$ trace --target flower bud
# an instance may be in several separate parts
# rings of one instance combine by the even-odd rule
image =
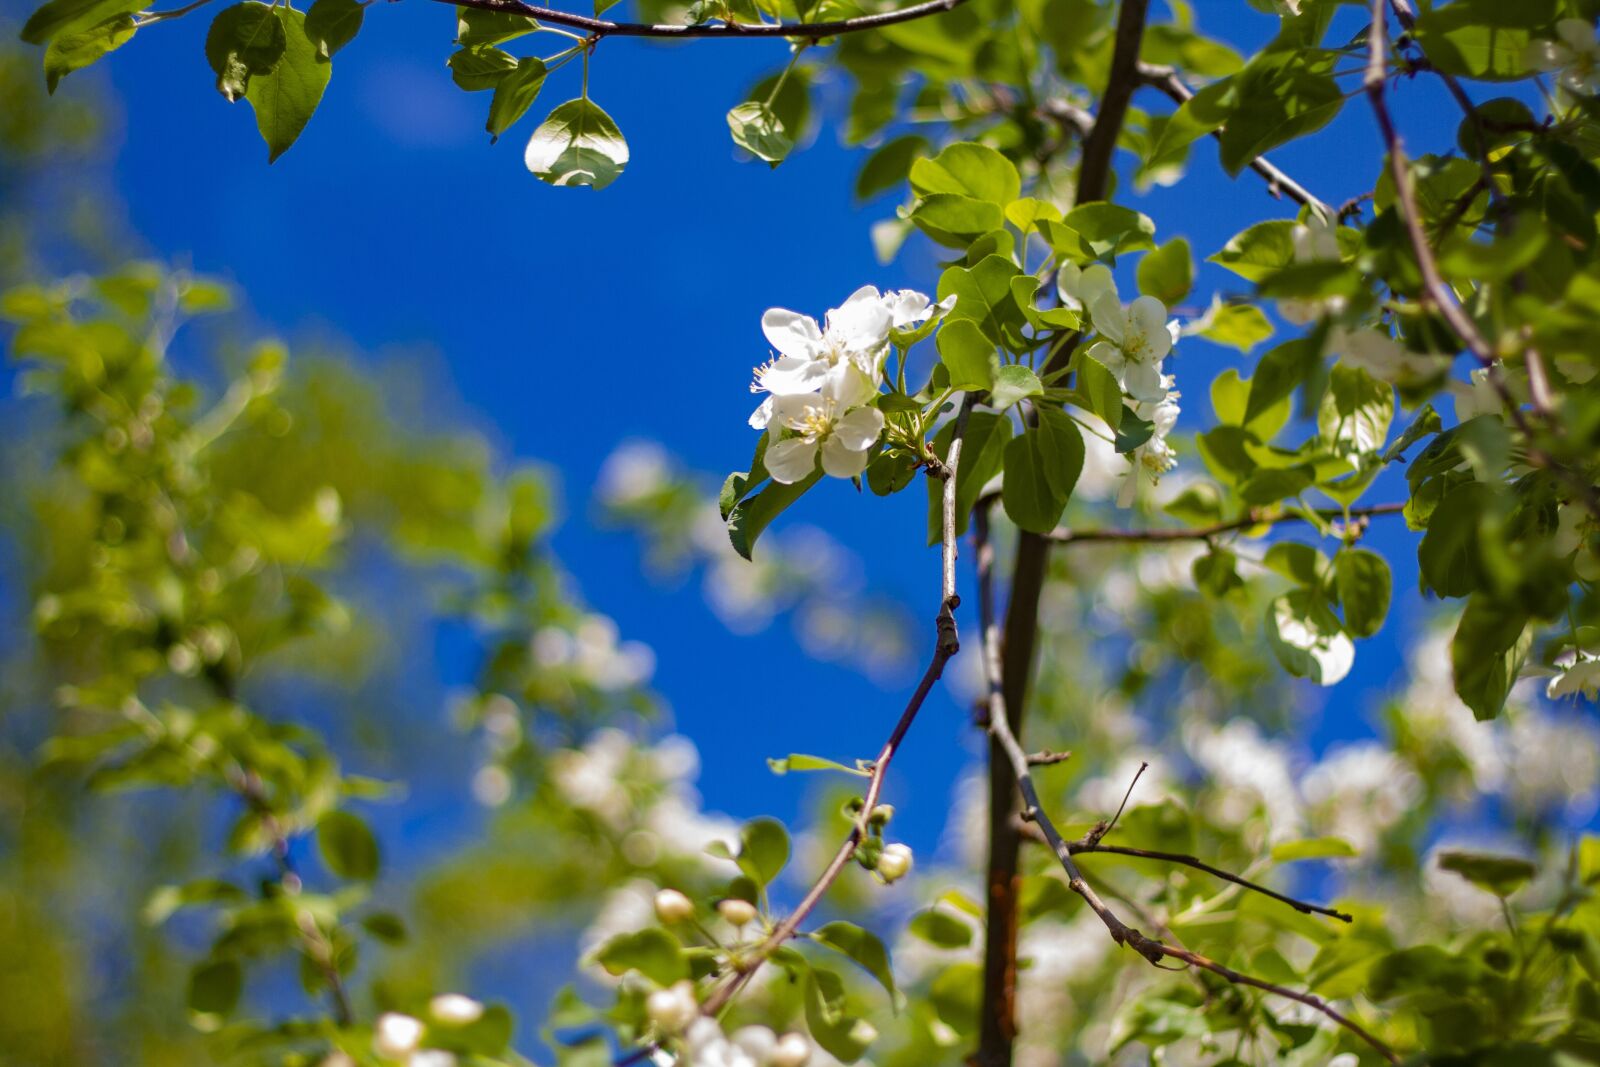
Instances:
[[[456,993],[448,993],[436,996],[430,1001],[429,1012],[436,1021],[453,1026],[465,1026],[478,1021],[484,1013],[484,1005],[475,999]]]
[[[768,1067],[801,1067],[808,1062],[811,1056],[811,1047],[809,1042],[801,1033],[789,1032],[781,1036],[767,1061]]]
[[[878,860],[877,870],[887,883],[892,883],[909,873],[913,865],[913,851],[905,844],[895,843],[885,846]]]
[[[754,905],[742,899],[736,898],[727,898],[717,903],[717,909],[722,918],[735,927],[743,927],[756,919],[757,911]]]
[[[698,1017],[699,1012],[692,982],[683,979],[670,987],[652,992],[646,1000],[645,1008],[648,1017],[657,1030],[664,1034],[676,1034],[683,1030]]]
[[[874,807],[868,819],[868,825],[881,828],[888,823],[895,813],[894,805],[880,804]]]
[[[422,1022],[411,1016],[399,1013],[389,1012],[380,1015],[374,1023],[373,1049],[379,1056],[394,1059],[403,1059],[415,1052],[421,1040],[424,1030]]]
[[[654,900],[654,908],[656,916],[661,923],[669,925],[681,922],[691,917],[694,911],[694,906],[691,900],[680,891],[673,889],[663,889],[656,894]]]

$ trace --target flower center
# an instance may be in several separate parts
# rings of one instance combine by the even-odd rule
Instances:
[[[819,441],[827,437],[833,427],[834,401],[825,400],[820,403],[807,405],[803,411],[793,424],[795,429],[804,437],[810,440]]]

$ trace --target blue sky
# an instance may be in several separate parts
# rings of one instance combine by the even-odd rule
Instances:
[[[327,97],[299,143],[270,168],[248,108],[217,96],[202,50],[205,14],[152,28],[102,66],[123,108],[114,184],[151,253],[237,280],[261,328],[293,337],[334,333],[373,358],[423,348],[437,352],[460,399],[508,453],[551,463],[561,474],[569,515],[555,545],[589,601],[659,653],[658,686],[703,754],[702,791],[709,807],[740,815],[796,813],[804,786],[769,775],[763,757],[804,750],[845,758],[874,753],[904,698],[843,668],[807,661],[781,625],[753,638],[729,635],[702,604],[694,584],[663,591],[646,582],[632,537],[595,527],[586,502],[601,461],[621,439],[662,440],[693,468],[725,472],[749,457],[747,369],[766,356],[758,325],[763,309],[777,304],[819,314],[862,283],[932,290],[938,274],[936,251],[917,241],[891,266],[876,263],[867,229],[895,209],[893,197],[858,207],[849,192],[863,151],[843,148],[833,122],[847,101],[842,84],[821,86],[824,122],[814,142],[776,170],[735,158],[723,113],[787,56],[782,42],[602,43],[594,57],[590,96],[616,118],[633,150],[627,174],[604,192],[549,189],[524,171],[520,150],[534,120],[579,90],[575,65],[552,77],[532,115],[492,147],[482,127],[489,94],[458,91],[444,66],[454,29],[451,7],[415,0],[371,5],[362,34],[337,57]],[[795,517],[824,527],[868,561],[874,585],[927,615],[936,596],[937,554],[924,548],[922,494],[881,502],[835,482],[807,497]],[[1396,560],[1397,608],[1380,637],[1360,643],[1356,671],[1330,693],[1307,692],[1308,735],[1317,746],[1371,732],[1366,714],[1401,665],[1395,636],[1423,617],[1410,536],[1395,522],[1372,535]],[[1294,204],[1270,201],[1254,174],[1227,179],[1202,141],[1184,182],[1127,200],[1159,221],[1162,239],[1183,234],[1204,257],[1253,220],[1292,216]],[[955,775],[976,750],[964,710],[941,694],[907,744],[890,790],[903,813],[896,826],[919,849],[935,844]],[[1359,98],[1322,134],[1273,156],[1330,204],[1372,187],[1381,154]],[[1200,25],[1248,49],[1272,34],[1276,21],[1235,0],[1200,0]],[[1456,123],[1429,86],[1398,94],[1415,151],[1447,146]],[[1242,359],[1191,340],[1173,364],[1197,402],[1216,372]],[[1239,279],[1207,266],[1194,299],[1243,287]]]

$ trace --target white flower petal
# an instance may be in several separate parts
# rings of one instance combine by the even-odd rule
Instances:
[[[1120,346],[1124,341],[1128,332],[1128,319],[1115,293],[1105,291],[1096,296],[1093,302],[1088,305],[1094,326],[1105,338]]]
[[[765,430],[771,422],[774,403],[774,398],[768,395],[749,418],[748,423],[753,429]]]
[[[766,450],[764,462],[774,481],[784,484],[792,484],[802,481],[811,475],[816,465],[817,443],[801,438],[794,438],[772,444]]]
[[[781,308],[773,308],[765,312],[762,318],[763,333],[772,347],[782,355],[810,359],[816,355],[822,343],[822,334],[814,318]]]
[[[1144,338],[1145,346],[1143,357],[1156,362],[1171,350],[1172,340],[1167,328],[1167,308],[1158,298],[1146,295],[1138,298],[1131,304],[1127,312],[1129,340],[1135,335]]]
[[[853,350],[873,349],[885,344],[892,321],[890,313],[877,289],[871,286],[863,286],[854,293],[839,307],[828,312],[826,319],[826,335]]]
[[[1572,18],[1559,20],[1556,25],[1557,34],[1574,52],[1581,55],[1596,48],[1596,28],[1587,20]]]
[[[822,444],[822,465],[825,472],[833,477],[850,478],[857,476],[865,469],[868,459],[868,451],[853,449],[835,433]]]
[[[851,450],[860,451],[870,448],[877,440],[883,431],[885,420],[880,410],[868,407],[860,407],[848,412],[835,423],[833,437],[840,440]]]
[[[1160,370],[1159,363],[1147,363],[1127,361],[1124,365],[1120,380],[1126,392],[1136,401],[1158,403],[1165,398],[1167,391]]]
[[[814,392],[823,385],[830,368],[825,361],[797,356],[785,355],[773,363],[757,376],[757,386],[779,396],[798,395]]]

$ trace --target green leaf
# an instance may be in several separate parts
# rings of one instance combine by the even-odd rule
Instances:
[[[1290,220],[1269,220],[1251,226],[1233,237],[1221,251],[1210,257],[1209,261],[1215,263],[1252,282],[1259,282],[1295,260],[1294,230],[1297,224]]]
[[[242,968],[237,960],[229,958],[207,960],[194,968],[190,976],[187,998],[188,1007],[193,1013],[225,1017],[233,1011],[239,1001],[243,981]]]
[[[1526,26],[1498,24],[1501,20],[1490,17],[1485,5],[1457,1],[1445,7],[1423,11],[1417,19],[1412,35],[1435,67],[1444,73],[1487,81],[1514,81],[1536,73],[1528,64],[1528,53],[1533,37]],[[1522,6],[1517,4],[1498,5],[1507,10]]]
[[[821,968],[813,968],[807,981],[806,1004],[807,1025],[813,1039],[831,1056],[845,1064],[857,1062],[878,1035],[876,1029],[867,1020],[849,1016],[844,1009],[844,985],[838,975]]]
[[[1270,149],[1324,127],[1339,113],[1346,95],[1331,73],[1340,56],[1338,52],[1312,48],[1260,53],[1235,79],[1240,106],[1230,115],[1220,134],[1220,159],[1229,176],[1237,176],[1243,168]]]
[[[1323,686],[1334,685],[1345,677],[1353,664],[1354,648],[1339,623],[1320,598],[1310,590],[1300,589],[1278,597],[1268,607],[1267,630],[1271,649],[1288,672]]]
[[[285,58],[288,45],[286,27],[274,7],[250,0],[222,10],[211,22],[205,42],[206,57],[217,77],[216,86],[224,97],[232,102],[245,95],[251,77],[270,75]]]
[[[317,46],[318,54],[324,58],[330,58],[356,37],[363,23],[365,6],[355,0],[315,0],[307,12],[305,22],[306,36]]]
[[[587,99],[581,98],[559,105],[532,135],[525,153],[525,162],[529,170],[543,181],[556,186],[589,186],[599,190],[621,175],[629,159],[628,147],[615,123],[600,107]]]
[[[896,987],[888,951],[876,935],[852,923],[841,921],[828,922],[812,934],[812,940],[828,947],[853,960],[877,980],[889,994],[892,1002],[897,1009],[902,999]]]
[[[1025,343],[1021,332],[1025,319],[1013,296],[1011,283],[1021,272],[1006,255],[986,255],[970,268],[959,266],[950,267],[941,274],[936,298],[942,300],[954,294],[958,302],[947,318],[947,323],[965,320],[977,323],[991,342],[1021,349]]]
[[[1055,493],[1045,474],[1045,461],[1040,443],[1040,431],[1035,427],[1029,427],[1022,435],[1007,442],[1004,451],[1004,477],[1002,485],[1002,501],[1007,515],[1022,529],[1036,533],[1048,533],[1056,526],[1067,502],[1065,497]]]
[[[548,72],[543,61],[535,56],[519,59],[514,69],[503,74],[496,82],[486,125],[493,141],[518,121],[538,96]]]
[[[925,153],[930,146],[926,137],[912,134],[894,138],[886,142],[869,156],[857,176],[853,195],[859,200],[866,200],[895,187],[906,180],[914,160]]]
[[[1274,329],[1264,313],[1253,304],[1227,304],[1215,303],[1199,322],[1190,327],[1191,331],[1214,342],[1248,354],[1256,346],[1272,336]]]
[[[775,167],[792,151],[795,142],[774,110],[765,103],[752,101],[737,106],[728,112],[727,120],[732,138],[737,145]]]
[[[1401,455],[1413,444],[1425,436],[1439,432],[1442,427],[1442,421],[1430,402],[1423,405],[1401,436],[1386,449],[1382,457],[1385,463],[1391,462]]]
[[[1167,308],[1179,304],[1189,293],[1193,286],[1194,266],[1189,243],[1184,238],[1176,238],[1144,256],[1139,263],[1137,270],[1137,282],[1141,294],[1157,297]]]
[[[1525,661],[1534,638],[1527,613],[1513,606],[1506,606],[1479,592],[1469,599],[1451,642],[1452,673],[1456,693],[1480,721],[1492,720],[1500,714]],[[1437,511],[1431,524],[1440,522]]]
[[[1096,258],[1154,249],[1155,223],[1147,216],[1123,206],[1101,201],[1095,201],[1076,206],[1064,217],[1064,226],[1073,231],[1089,246]]]
[[[769,758],[767,762],[770,770],[776,774],[781,775],[791,772],[828,771],[837,771],[860,777],[870,777],[870,772],[857,767],[852,767],[824,758],[809,755],[792,753],[783,758]]]
[[[1018,364],[1009,364],[999,368],[990,392],[990,405],[1002,411],[1023,399],[1043,394],[1043,387],[1035,373],[1028,367]]]
[[[940,193],[930,195],[918,201],[910,216],[915,224],[937,242],[953,248],[966,249],[974,237],[999,229],[1005,223],[1001,207],[991,202],[960,194]]]
[[[1457,874],[1485,891],[1502,898],[1508,897],[1537,874],[1537,864],[1519,857],[1455,850],[1439,852],[1436,863],[1440,869]]]
[[[939,908],[931,908],[916,913],[910,921],[908,929],[911,934],[928,943],[943,948],[964,948],[972,942],[973,930],[971,925]]]
[[[653,926],[613,937],[597,950],[594,958],[610,975],[619,976],[635,970],[658,985],[665,987],[690,976],[689,965],[679,941],[660,927]]]
[[[382,911],[368,914],[361,918],[361,925],[375,938],[387,945],[401,945],[407,941],[408,935],[404,921],[397,915],[391,912]]]
[[[761,534],[773,520],[822,478],[822,473],[819,469],[801,482],[786,485],[774,481],[754,496],[739,503],[731,510],[728,519],[730,541],[737,552],[746,559],[751,559],[754,546]]]
[[[217,879],[199,879],[180,885],[161,886],[151,893],[141,912],[142,920],[151,925],[159,925],[181,908],[213,904],[237,904],[247,899],[245,892],[234,884]]]
[[[517,58],[498,48],[486,47],[477,49],[462,49],[452,54],[447,61],[453,80],[458,87],[469,92],[488,90],[497,87],[501,79],[517,67]]]
[[[941,328],[936,337],[936,345],[949,376],[951,387],[964,390],[988,390],[993,387],[999,366],[993,342],[984,335],[977,323],[969,319],[951,317]]]
[[[457,34],[456,43],[465,48],[472,49],[499,44],[537,31],[541,25],[531,17],[500,11],[491,11],[477,8],[457,7]]]
[[[146,6],[145,0],[50,0],[33,12],[22,27],[20,37],[24,42],[35,45],[44,45],[61,35],[78,32],[102,23],[118,15],[129,14],[140,10]]]
[[[1116,431],[1126,410],[1121,388],[1112,372],[1097,360],[1081,351],[1076,357],[1077,385],[1087,409],[1102,419],[1112,431]]]
[[[1480,545],[1481,518],[1493,501],[1494,491],[1490,486],[1477,482],[1469,482],[1452,489],[1436,506],[1418,549],[1423,587],[1443,597],[1464,597],[1475,591],[1483,581]]]
[[[1335,586],[1344,617],[1345,631],[1354,637],[1369,637],[1377,633],[1386,618],[1391,598],[1392,580],[1390,569],[1383,557],[1364,549],[1345,548],[1334,559]]]
[[[1276,863],[1281,863],[1305,860],[1354,857],[1358,855],[1357,850],[1345,840],[1335,837],[1319,837],[1285,842],[1274,845],[1271,851],[1271,859]]]
[[[1248,399],[1242,421],[1247,425],[1291,395],[1295,389],[1308,380],[1321,364],[1320,344],[1314,338],[1299,338],[1274,347],[1262,356],[1250,381]]]
[[[1017,198],[1020,192],[1021,182],[1015,166],[1002,154],[989,146],[959,141],[947,147],[931,159],[918,159],[911,165],[909,176],[914,192],[923,197],[935,194],[957,194],[989,202],[1001,208]]]
[[[290,7],[275,8],[276,17],[281,21],[286,39],[286,45],[281,59],[269,75],[251,75],[245,96],[255,110],[258,129],[269,149],[269,162],[274,161],[295,142],[315,111],[331,76],[331,63],[319,56],[317,48],[306,35],[304,27],[305,16]]]
[[[1323,553],[1310,545],[1291,541],[1274,543],[1263,556],[1263,566],[1303,586],[1313,587],[1321,584],[1329,568],[1329,561]]]
[[[50,40],[44,55],[44,67],[48,91],[53,94],[61,79],[68,74],[91,65],[107,54],[119,48],[133,37],[136,27],[131,15],[121,14],[83,29],[59,34]]]
[[[741,830],[741,846],[737,861],[741,869],[760,885],[769,884],[782,870],[789,858],[790,848],[788,833],[782,823],[774,819],[762,817],[747,822]]]
[[[380,853],[378,844],[370,829],[364,821],[352,813],[335,810],[322,816],[317,825],[317,837],[319,849],[324,862],[330,871],[341,878],[369,881],[377,876],[380,866]]]
[[[971,513],[984,486],[1000,471],[1007,442],[1011,439],[1012,425],[1009,416],[975,410],[969,417],[959,462],[956,483],[956,519],[958,536],[966,531]],[[942,499],[943,483],[938,479],[928,479],[929,503],[929,544],[938,544],[942,536]],[[932,443],[936,455],[946,459],[956,423],[952,420],[945,424],[935,436]]]
[[[1358,453],[1374,453],[1383,448],[1394,413],[1394,390],[1388,383],[1379,381],[1362,369],[1341,365],[1333,367],[1318,413],[1318,429],[1326,441],[1344,446],[1346,450]]]

